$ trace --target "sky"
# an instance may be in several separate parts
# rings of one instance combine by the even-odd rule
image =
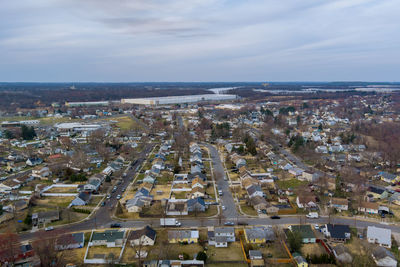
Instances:
[[[0,81],[19,82],[120,82],[183,81],[187,82],[226,81],[400,81],[400,6],[397,0],[193,0],[3,0],[0,4]]]

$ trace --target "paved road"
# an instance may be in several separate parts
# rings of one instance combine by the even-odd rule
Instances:
[[[270,144],[278,149],[280,154],[282,154],[288,160],[294,164],[298,167],[305,170],[311,170],[321,176],[333,176],[322,171],[307,165],[299,158],[288,150],[282,147],[282,145],[274,139],[269,137],[268,141]],[[261,135],[261,133],[259,129],[253,128],[252,129],[259,135]]]
[[[229,219],[227,220],[232,220],[236,219],[239,215],[237,211],[235,202],[230,191],[229,185],[224,168],[217,150],[213,145],[207,144],[203,144],[208,148],[210,152],[211,160],[213,165],[214,177],[218,190],[222,190],[223,194],[224,195],[220,196],[221,203],[226,209],[222,211],[223,217]]]

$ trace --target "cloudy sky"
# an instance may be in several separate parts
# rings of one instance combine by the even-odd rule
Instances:
[[[150,81],[342,81],[348,80],[381,81],[400,81],[400,0],[192,0],[2,0],[0,4],[0,81],[97,81],[101,82]]]

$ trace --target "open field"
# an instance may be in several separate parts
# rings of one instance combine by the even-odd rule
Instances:
[[[63,208],[69,207],[68,206],[75,197],[44,197],[42,198],[37,200],[36,204],[39,206],[42,205],[47,206],[51,206]]]
[[[323,245],[317,244],[319,243],[316,243],[312,244],[303,244],[302,248],[301,249],[301,255],[307,256],[308,255],[319,255],[326,254],[326,252],[322,246]]]
[[[52,189],[46,191],[45,193],[78,193],[77,188],[75,187],[55,187],[51,188]]]
[[[160,200],[165,198],[168,199],[170,194],[170,188],[172,188],[168,185],[157,185],[152,189],[150,194],[154,196],[154,200]]]
[[[105,246],[91,246],[89,249],[88,255],[87,258],[90,259],[94,258],[94,255],[97,254],[103,254],[108,258],[110,254],[113,254],[115,259],[117,259],[119,256],[121,252],[121,247],[109,248]]]
[[[240,242],[232,242],[234,243],[229,243],[227,248],[216,248],[213,246],[209,246],[207,247],[207,251],[208,259],[211,261],[238,261],[243,260],[244,262],[244,256],[241,247]]]
[[[280,180],[276,181],[276,184],[282,189],[293,188],[291,189],[298,187],[302,185],[305,185],[309,183],[306,181],[301,181],[297,179],[293,178],[293,179],[284,180]]]

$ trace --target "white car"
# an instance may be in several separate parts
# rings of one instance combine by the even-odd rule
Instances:
[[[118,200],[121,199],[121,195],[117,195],[116,199]]]
[[[50,226],[51,227],[47,227],[46,226],[45,231],[50,231],[54,230],[54,227]]]
[[[319,230],[319,225],[317,224],[314,225],[315,230]]]
[[[222,210],[226,210],[226,207],[224,206],[222,206]]]

